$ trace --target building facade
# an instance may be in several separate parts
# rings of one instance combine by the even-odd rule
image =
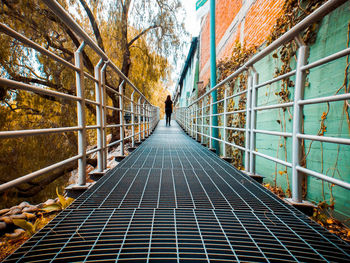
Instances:
[[[298,20],[298,16],[303,12],[311,13],[326,1],[246,0],[216,0],[216,49],[217,63],[223,60],[229,60],[235,57],[234,51],[237,44],[247,49],[255,47],[258,52],[269,44],[277,33],[282,34],[288,31],[288,27],[280,26],[284,24],[288,25],[292,19]],[[304,35],[308,40],[308,55],[307,59],[309,63],[349,47],[350,9],[349,0],[324,17],[320,22],[305,30]],[[350,183],[350,146],[304,140],[303,147],[305,167]],[[336,136],[350,139],[349,109],[344,102],[336,102],[331,104],[323,103],[315,104],[304,107],[303,128],[306,133],[321,136]],[[181,76],[177,91],[178,100],[181,106],[185,106],[192,100],[209,89],[210,77],[210,62],[209,7],[201,12],[201,28],[198,40],[198,82],[190,73],[189,67],[185,66]],[[349,84],[347,80],[349,72],[348,57],[344,57],[331,63],[307,72],[304,99],[322,97],[349,92]],[[343,188],[329,183],[325,183],[312,176],[306,176],[305,192],[305,199],[318,204],[326,202],[340,219],[348,219],[350,215],[350,191]],[[296,68],[296,61],[293,57],[293,51],[288,54],[295,44],[291,43],[288,48],[281,48],[267,56],[255,65],[261,83],[279,74],[282,69],[287,65],[289,71]],[[264,158],[256,156],[256,174],[264,176],[264,182],[283,190],[288,198],[291,190],[291,169],[282,165],[274,163]],[[275,109],[259,112],[256,119],[256,129],[292,133],[293,129],[293,114],[292,110]],[[292,160],[292,139],[262,134],[258,134],[255,139],[256,151],[288,162]],[[287,86],[283,83],[278,82],[259,89],[257,96],[257,106],[267,106],[283,102],[293,101],[295,77],[291,77]],[[234,158],[244,158],[244,152],[231,146],[229,150],[218,155],[230,155]],[[236,120],[229,122],[228,126],[244,129],[244,115],[240,126],[236,126]],[[190,92],[193,83],[197,83],[197,92]],[[245,135],[237,132],[231,134],[232,138]],[[244,103],[244,97],[240,96],[238,100],[231,103],[237,105],[240,99]],[[223,129],[219,129],[219,137],[224,134]],[[184,83],[191,83],[189,88],[185,88]],[[288,65],[284,63],[289,55]],[[209,4],[208,0],[201,8]],[[235,92],[233,86],[230,92]],[[209,128],[204,131],[209,134]],[[238,166],[239,170],[245,167]]]

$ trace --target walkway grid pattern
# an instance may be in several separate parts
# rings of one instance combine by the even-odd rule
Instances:
[[[183,133],[177,124],[166,128],[162,120],[154,133],[126,159],[82,195],[67,209],[61,213],[45,227],[8,258],[6,262],[200,262],[350,262],[350,246],[309,219],[304,215],[275,196],[253,180],[239,172],[230,165]]]

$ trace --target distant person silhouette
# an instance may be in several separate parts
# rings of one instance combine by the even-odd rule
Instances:
[[[166,127],[169,124],[170,127],[171,118],[172,110],[172,105],[173,103],[171,99],[170,95],[168,95],[166,101],[165,100],[165,105],[166,121]]]

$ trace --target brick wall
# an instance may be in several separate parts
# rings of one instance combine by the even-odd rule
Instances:
[[[277,18],[281,15],[281,11],[283,4],[286,0],[243,0],[216,0],[216,35],[217,57],[217,61],[222,59],[231,55],[233,46],[236,41],[241,41],[242,44],[259,46],[264,43],[264,42],[270,33]],[[200,41],[200,80],[204,82],[204,88],[209,82],[210,74],[209,55],[210,57],[209,28],[209,12],[203,19],[201,26]]]

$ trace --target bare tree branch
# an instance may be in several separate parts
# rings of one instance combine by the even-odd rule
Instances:
[[[85,1],[86,0],[79,0],[85,11],[88,17],[94,33],[98,44],[100,48],[104,51],[105,51],[102,38],[95,18],[91,10]]]
[[[145,34],[152,29],[154,29],[160,27],[159,25],[153,25],[145,29],[131,40],[127,45],[129,47],[138,39],[143,35]]]

